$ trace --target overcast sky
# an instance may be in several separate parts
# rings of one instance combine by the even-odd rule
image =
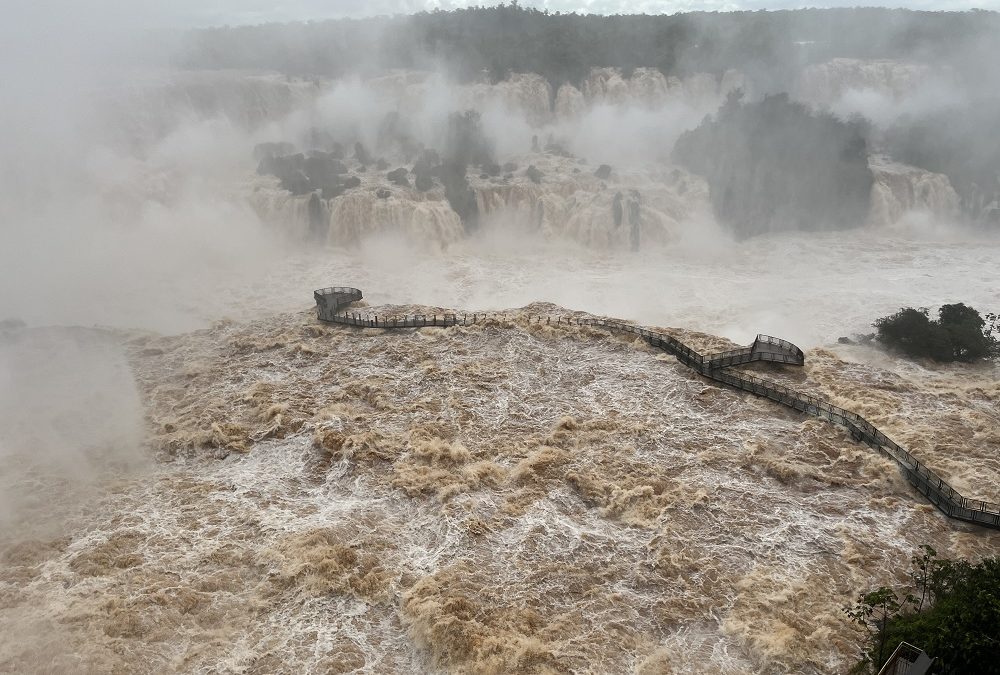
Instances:
[[[29,8],[38,11],[68,13],[82,17],[92,12],[98,16],[111,11],[120,20],[134,25],[184,27],[249,24],[277,21],[295,21],[417,12],[422,10],[451,9],[473,5],[490,5],[498,3],[490,0],[467,1],[459,0],[73,0],[14,0],[15,10]],[[626,13],[670,13],[701,10],[712,11],[771,9],[873,5],[881,4],[871,0],[548,0],[522,0],[520,5],[564,12],[574,11],[605,14]],[[1000,0],[896,0],[885,4],[894,7],[927,10],[964,10],[974,8],[1000,10]],[[0,0],[0,4],[7,4],[8,0]]]

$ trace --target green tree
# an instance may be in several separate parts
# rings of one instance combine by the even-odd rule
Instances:
[[[939,324],[949,334],[953,360],[968,361],[989,356],[992,352],[995,346],[992,336],[983,330],[987,323],[976,310],[961,303],[942,306],[939,311]]]
[[[887,346],[896,349],[913,358],[928,358],[943,362],[968,361],[989,357],[998,353],[998,340],[992,335],[997,320],[990,314],[990,325],[976,310],[961,303],[941,306],[938,320],[931,320],[928,309],[903,308],[891,315],[877,319],[874,324],[878,341]]]
[[[890,621],[899,611],[901,606],[895,593],[892,589],[884,586],[868,592],[860,594],[855,605],[844,610],[850,619],[864,627],[868,632],[871,640],[872,650],[868,657],[875,663],[884,663],[887,636],[887,629]]]
[[[820,230],[860,226],[868,216],[873,178],[867,159],[866,142],[859,129],[830,115],[814,112],[783,94],[768,96],[758,102],[743,102],[741,92],[732,92],[714,117],[706,118],[699,127],[682,134],[675,143],[672,155],[675,161],[708,180],[713,209],[718,219],[743,237],[779,230]]]
[[[903,602],[899,602],[897,592],[886,587],[860,594],[856,605],[844,609],[848,616],[866,628],[868,633],[863,660],[855,669],[860,672],[873,667],[876,672],[885,663],[895,646],[904,641],[919,647],[936,660],[931,672],[952,675],[970,674],[985,675],[1000,673],[1000,557],[987,558],[974,565],[964,560],[940,560],[932,547],[922,546],[920,554],[912,556],[914,593],[905,595]]]

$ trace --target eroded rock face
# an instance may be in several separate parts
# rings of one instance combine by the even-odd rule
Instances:
[[[280,169],[271,171],[293,195],[307,195],[319,185],[328,213],[334,212],[329,202],[345,197],[348,190],[362,189],[377,201],[380,190],[391,190],[391,201],[404,210],[442,199],[471,232],[490,209],[491,218],[504,209],[516,215],[514,221],[535,224],[542,221],[557,223],[547,230],[598,244],[629,246],[628,238],[604,237],[596,232],[630,232],[629,196],[634,189],[642,195],[638,215],[631,219],[640,222],[641,241],[656,241],[658,236],[645,237],[650,222],[665,223],[652,229],[666,232],[684,219],[685,190],[694,189],[691,204],[698,203],[699,188],[686,172],[684,180],[670,179],[671,166],[662,172],[664,185],[649,185],[645,179],[636,182],[627,158],[607,164],[587,166],[586,160],[573,160],[570,150],[585,157],[602,158],[596,149],[567,144],[577,126],[556,124],[533,130],[521,129],[523,147],[534,136],[533,153],[521,155],[505,146],[503,155],[496,155],[484,127],[494,122],[471,111],[454,115],[446,132],[439,129],[434,140],[442,154],[415,142],[418,115],[400,112],[384,115],[377,126],[379,139],[370,150],[350,136],[339,140],[355,151],[343,160],[333,151],[285,160]],[[596,69],[577,86],[561,85],[549,105],[554,117],[587,112],[591,106],[625,106],[655,111],[674,101],[715,101],[724,93],[747,84],[737,70],[717,75],[694,74],[684,78],[666,77],[652,69],[638,69],[626,76],[617,69]],[[868,222],[891,223],[907,212],[925,209],[937,214],[952,213],[954,198],[940,179],[886,169],[865,192],[871,211]],[[416,110],[439,83],[434,77],[400,73],[380,80],[392,100],[406,101]],[[747,232],[765,231],[780,219],[753,206],[740,207],[731,193],[727,214],[756,222]],[[499,100],[497,91],[487,95],[487,86],[510,93],[522,85],[533,91],[533,78],[514,78],[498,85],[477,84],[481,104]],[[579,192],[570,203],[564,203],[566,186],[586,184],[588,177],[593,184],[579,190],[610,191],[588,200]],[[669,193],[676,197],[663,218],[659,195]],[[851,153],[852,161],[863,169],[864,151]],[[410,160],[403,146],[412,141],[419,148]],[[582,218],[593,224],[583,228],[565,225],[570,221],[580,223]],[[322,137],[322,145],[327,148],[338,142],[334,137]],[[992,193],[978,196],[988,206]],[[515,96],[507,103],[534,99]],[[367,166],[386,168],[365,173]],[[525,199],[534,205],[525,212]]]
[[[947,176],[892,161],[884,156],[872,156],[869,161],[873,176],[870,223],[877,226],[892,225],[911,213],[926,214],[946,223],[955,222],[961,215],[960,199]]]
[[[751,95],[751,83],[737,70],[728,70],[721,74],[696,73],[683,77],[665,76],[656,68],[636,68],[627,76],[618,68],[594,68],[580,83],[561,83],[555,91],[546,79],[533,73],[513,73],[499,82],[482,81],[466,85],[457,85],[436,74],[422,71],[398,71],[366,81],[365,85],[401,111],[428,109],[446,92],[454,109],[469,109],[517,117],[533,128],[542,128],[551,124],[576,120],[596,106],[610,106],[656,110],[668,105],[685,104],[709,112],[717,108],[728,92],[740,89]],[[393,112],[386,116],[379,128],[379,146],[409,147],[407,158],[414,157],[420,151],[413,141],[417,136],[404,113]]]
[[[713,110],[729,93],[738,89],[746,92],[749,88],[749,83],[739,71],[728,70],[720,76],[704,73],[696,73],[686,77],[665,76],[656,68],[637,68],[627,77],[617,68],[594,68],[579,89],[571,84],[563,84],[556,93],[554,111],[557,118],[569,120],[580,116],[589,108],[596,106],[625,106],[653,110],[672,104],[681,103]]]
[[[523,171],[492,177],[471,167],[464,174],[450,175],[447,165],[432,168],[418,160],[411,187],[389,186],[384,176],[372,173],[346,178],[344,184],[357,188],[329,198],[320,196],[325,222],[321,229],[317,224],[318,203],[310,196],[296,197],[283,190],[262,185],[254,192],[252,203],[262,219],[299,240],[317,240],[312,233],[323,230],[319,240],[329,244],[352,245],[375,233],[398,232],[411,237],[422,237],[419,243],[441,248],[466,237],[471,228],[451,201],[474,217],[474,227],[511,229],[554,239],[569,239],[597,249],[626,249],[630,247],[668,244],[680,237],[686,221],[710,219],[707,186],[703,180],[678,169],[649,173],[618,169],[605,181],[594,175],[595,167],[580,169],[579,161],[543,153],[518,157],[508,165],[530,166],[545,177],[537,184]],[[448,200],[448,181],[452,181],[452,200]],[[392,193],[379,199],[381,189]]]
[[[531,73],[511,73],[506,79],[494,84],[483,82],[464,87],[465,98],[464,103],[469,106],[480,110],[490,107],[498,107],[521,113],[530,124],[538,126],[552,121],[552,87],[546,79],[539,75]]]
[[[932,68],[926,64],[884,59],[867,60],[844,58],[836,58],[823,63],[808,66],[802,71],[796,84],[795,95],[803,100],[823,106],[833,104],[850,91],[871,91],[896,99],[917,88],[918,83],[932,75]]]

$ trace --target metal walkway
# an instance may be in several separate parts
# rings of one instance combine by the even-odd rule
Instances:
[[[896,462],[905,478],[936,507],[952,518],[1000,530],[1000,504],[966,498],[864,418],[851,411],[833,405],[821,399],[737,370],[726,370],[734,366],[760,361],[796,365],[804,365],[804,353],[790,342],[766,335],[758,335],[751,346],[714,354],[703,355],[672,336],[614,319],[530,316],[529,323],[538,323],[595,326],[621,333],[630,333],[675,356],[680,362],[706,377],[733,387],[771,400],[799,411],[820,417],[848,429],[855,441],[863,442]],[[505,324],[507,316],[495,313],[383,316],[347,312],[345,308],[363,298],[362,291],[351,287],[331,287],[314,291],[319,321],[343,325],[384,329],[461,326],[487,322]]]

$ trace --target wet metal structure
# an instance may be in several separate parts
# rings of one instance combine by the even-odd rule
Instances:
[[[582,317],[532,317],[527,318],[530,323],[600,327],[614,332],[632,334],[675,356],[681,363],[707,378],[776,402],[801,412],[822,418],[847,429],[855,441],[865,443],[896,463],[904,477],[925,497],[940,510],[951,518],[1000,530],[1000,504],[971,499],[963,496],[932,470],[923,465],[906,450],[861,416],[816,397],[729,367],[760,361],[803,366],[804,353],[790,342],[766,335],[758,335],[751,346],[714,354],[702,354],[672,336],[614,319]],[[487,322],[502,325],[508,321],[506,315],[494,313],[386,316],[347,312],[349,305],[362,299],[362,291],[351,287],[330,287],[314,291],[318,319],[324,322],[357,327],[391,329],[461,326]]]

